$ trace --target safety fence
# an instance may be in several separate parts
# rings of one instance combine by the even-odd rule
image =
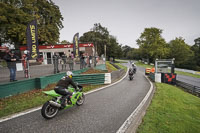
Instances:
[[[70,70],[72,71],[69,66],[69,63],[64,64],[60,63],[59,62],[57,66],[56,64],[57,69],[58,68],[55,73],[55,66],[54,64],[46,64],[39,62],[31,62],[29,68],[28,74],[29,76],[26,76],[25,70],[23,66],[22,61],[19,61],[17,65],[18,67],[17,71],[16,72],[16,79],[18,80],[22,80],[26,79],[30,76],[31,78],[37,78],[42,76],[46,76],[54,74],[59,73],[65,72]],[[10,73],[8,68],[7,67],[7,62],[6,64],[5,60],[0,60],[0,83],[6,83],[10,82]],[[75,71],[75,74],[81,73],[87,69],[87,70],[92,67],[92,68],[96,68],[94,66],[94,64],[87,64],[87,63],[83,66],[79,63],[75,63],[74,61],[73,66],[73,70],[81,70],[79,71]],[[96,66],[97,67],[102,70],[102,68],[105,68],[105,73],[106,71],[105,62],[101,60],[99,60]]]
[[[200,87],[189,84],[181,81],[176,80],[176,85],[182,88],[186,91],[192,94],[200,97]]]
[[[198,71],[191,70],[185,69],[175,68],[175,71],[178,71],[190,73],[200,75],[200,72]]]

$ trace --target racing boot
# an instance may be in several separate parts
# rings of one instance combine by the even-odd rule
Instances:
[[[59,108],[64,109],[66,105],[66,99],[67,98],[63,97],[61,99],[61,107]]]
[[[68,96],[67,101],[67,102],[69,105],[72,104],[71,99],[72,96]]]

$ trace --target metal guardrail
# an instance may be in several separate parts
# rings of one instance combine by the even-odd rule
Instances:
[[[186,91],[190,93],[199,97],[200,97],[200,87],[189,84],[181,81],[176,80],[176,85],[181,87]]]

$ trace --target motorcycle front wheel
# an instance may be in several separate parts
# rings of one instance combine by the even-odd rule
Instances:
[[[51,118],[55,117],[58,112],[58,108],[51,105],[50,104],[49,102],[46,102],[43,106],[41,110],[41,113],[43,117],[47,119],[51,119]]]
[[[85,95],[83,93],[82,96],[80,96],[76,103],[76,105],[80,106],[81,105],[84,103],[85,99]]]

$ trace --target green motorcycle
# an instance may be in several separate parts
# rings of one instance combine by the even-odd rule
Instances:
[[[59,110],[62,110],[61,105],[61,101],[62,95],[58,94],[53,90],[49,91],[43,91],[44,94],[45,92],[45,94],[53,97],[53,99],[43,104],[41,111],[42,116],[47,119],[51,119],[51,118],[55,117]],[[66,106],[62,109],[66,109],[74,106],[75,104],[79,106],[83,104],[85,100],[85,96],[83,92],[82,93],[83,87],[79,85],[78,84],[79,91],[76,92],[74,88],[68,88],[68,90],[72,93],[73,93],[71,97],[70,95],[70,100],[66,99]]]

